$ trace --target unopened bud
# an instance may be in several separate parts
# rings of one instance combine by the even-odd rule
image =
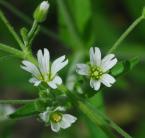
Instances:
[[[34,13],[34,19],[38,22],[40,23],[45,21],[46,19],[49,7],[49,5],[48,1],[43,1],[37,8]]]

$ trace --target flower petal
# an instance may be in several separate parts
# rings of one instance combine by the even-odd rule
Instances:
[[[101,52],[99,48],[98,47],[92,48],[94,47],[90,48],[90,59],[91,65],[95,65],[100,66],[101,62]]]
[[[63,68],[68,64],[68,60],[65,60],[65,56],[61,56],[60,58],[57,59],[52,63],[52,66],[51,66],[51,76],[53,78],[59,70],[60,71]],[[64,60],[65,60],[65,61]]]
[[[108,55],[104,57],[102,61],[101,66],[104,72],[105,72],[112,68],[117,62],[117,57],[116,59],[114,54],[108,54]]]
[[[46,75],[49,71],[49,67],[50,57],[48,49],[45,48],[44,50],[44,54],[43,56],[42,50],[38,50],[37,55],[37,57],[39,65],[40,70],[43,75]]]
[[[29,82],[34,84],[34,86],[38,86],[41,82],[41,81],[33,77],[33,78],[30,79]]]
[[[56,89],[57,87],[57,85],[61,85],[62,84],[62,80],[59,76],[55,76],[53,80],[49,82],[48,83],[48,84],[51,88]]]
[[[76,72],[81,75],[87,75],[87,77],[90,73],[90,69],[89,65],[85,64],[77,64],[76,67]]]
[[[40,119],[46,123],[48,123],[49,119],[49,115],[47,111],[44,112],[39,114]]]
[[[57,87],[57,85],[52,81],[51,81],[47,83],[49,86],[50,87],[53,89],[56,89]]]
[[[63,112],[66,111],[65,107],[59,106],[53,111],[59,111]]]
[[[26,60],[22,61],[22,62],[24,66],[21,66],[21,68],[28,72],[33,74],[36,78],[39,78],[41,75],[37,67],[32,63]]]
[[[61,85],[62,84],[62,80],[59,76],[55,76],[55,79],[54,77],[53,82],[57,84],[57,85]]]
[[[71,123],[74,123],[77,119],[77,118],[69,114],[64,114],[63,117],[65,120]]]
[[[115,78],[108,74],[104,74],[101,79],[101,81],[105,86],[109,87],[113,86],[111,85],[113,84],[116,82]]]
[[[51,127],[52,131],[57,132],[61,131],[60,130],[60,124],[59,123],[55,123],[51,122]]]
[[[98,91],[100,89],[101,83],[102,82],[92,79],[90,81],[90,85],[94,90]]]
[[[60,123],[60,127],[64,129],[65,129],[71,126],[71,124],[65,120],[63,118]]]
[[[77,118],[69,114],[64,114],[62,117],[62,119],[60,123],[60,127],[64,129],[65,129],[71,126],[71,124],[75,122],[77,119]]]

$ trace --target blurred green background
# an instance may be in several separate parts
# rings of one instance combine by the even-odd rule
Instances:
[[[60,56],[66,54],[71,62],[82,61],[88,58],[88,49],[92,46],[96,46],[100,47],[104,54],[108,51],[117,39],[137,17],[141,16],[142,9],[145,5],[145,1],[143,0],[97,0],[49,0],[50,4],[50,8],[48,17],[46,21],[43,25],[41,33],[36,38],[32,48],[35,55],[37,50],[45,47],[49,49],[51,54],[52,60]],[[117,82],[113,87],[102,92],[104,103],[104,109],[107,115],[135,138],[144,138],[145,136],[145,79],[145,21],[143,21],[127,38],[119,47],[115,52],[115,53],[119,60],[129,59],[136,56],[140,58],[140,63],[130,72],[126,75],[119,78]],[[88,138],[107,138],[99,129],[95,128],[91,122],[89,122],[87,118],[80,113],[76,113],[74,109],[72,112],[78,116],[78,121],[70,128],[57,134],[51,132],[50,127],[44,127],[44,124],[36,121],[36,118],[31,118],[20,120],[4,121],[0,122],[0,138],[32,138],[30,137],[39,138],[81,138],[79,137]],[[28,83],[29,74],[20,69],[21,61],[10,55],[0,52],[0,99],[29,99],[37,97],[37,89]],[[0,0],[0,8],[5,14],[18,33],[21,27],[25,26],[30,28],[33,20],[32,14],[34,10],[41,1],[42,0]],[[17,44],[14,40],[1,20],[0,21],[0,42],[8,44],[16,48],[19,48]],[[101,102],[101,94],[98,94],[90,100],[95,107],[99,106]],[[66,69],[62,73],[67,81],[66,72],[73,73],[74,68],[70,64],[70,69]],[[121,138],[118,135],[117,138]]]

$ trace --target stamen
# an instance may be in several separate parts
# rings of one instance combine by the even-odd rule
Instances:
[[[56,123],[60,122],[62,119],[62,115],[59,113],[53,113],[51,116],[51,120]]]
[[[103,74],[103,72],[101,68],[99,67],[91,67],[91,77],[94,79],[98,79],[96,80],[100,79]]]

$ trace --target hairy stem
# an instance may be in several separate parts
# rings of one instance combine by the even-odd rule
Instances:
[[[33,21],[32,21],[30,17],[25,14],[15,7],[10,3],[9,2],[4,0],[0,0],[0,4],[4,7],[10,11],[20,19],[26,23],[30,25],[30,23],[31,25]],[[62,44],[63,42],[63,41],[58,35],[53,32],[49,30],[47,30],[49,29],[43,26],[40,27],[41,31],[40,29],[41,32],[49,37],[53,37],[52,38],[57,40],[61,42]]]
[[[31,99],[33,100],[0,100],[0,104],[24,104],[31,103],[36,101],[36,99]]]
[[[73,93],[68,90],[65,86],[61,86],[60,88],[59,86],[60,91],[64,91],[65,92],[72,102],[72,104],[85,114],[90,120],[96,124],[96,126],[100,128],[106,133],[110,136],[111,135],[110,128],[114,129],[117,132],[122,136],[125,138],[132,138],[131,136],[122,129],[115,123],[105,115],[102,113],[97,109],[92,107],[92,105],[91,105],[87,102],[79,97],[78,97]],[[113,136],[113,133],[112,134]]]
[[[16,41],[19,45],[21,49],[24,49],[24,45],[20,38],[17,34],[14,29],[10,24],[4,15],[2,11],[0,11],[0,17],[4,24],[5,24],[9,31],[12,35]]]
[[[141,16],[135,20],[128,28],[119,38],[114,44],[110,50],[109,49],[108,53],[111,53],[117,49],[117,48],[122,42],[133,30],[144,18],[145,17]]]
[[[36,20],[34,20],[32,27],[28,34],[28,38],[30,38],[30,40],[33,35],[38,26],[38,24]]]
[[[24,55],[22,51],[21,53],[21,51],[14,48],[10,46],[0,43],[0,50],[4,52],[6,52],[12,54],[17,57],[20,58],[24,59],[22,58],[24,58],[23,54]]]

